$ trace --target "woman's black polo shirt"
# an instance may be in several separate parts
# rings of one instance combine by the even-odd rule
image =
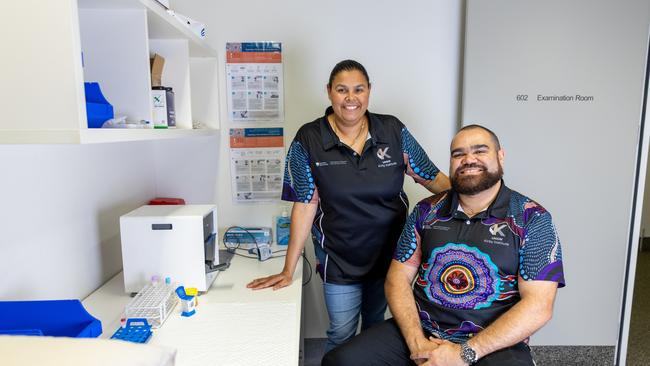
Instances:
[[[434,179],[439,171],[403,124],[396,117],[367,112],[369,124],[369,136],[360,155],[341,142],[332,129],[326,117],[333,112],[330,106],[324,116],[302,126],[299,130],[287,153],[282,196],[283,200],[318,204],[318,211],[312,227],[312,237],[315,245],[320,247],[326,254],[322,264],[323,278],[325,283],[350,284],[385,276],[394,250],[405,222],[408,210],[408,200],[403,190],[404,173],[412,176],[415,181],[422,184]]]

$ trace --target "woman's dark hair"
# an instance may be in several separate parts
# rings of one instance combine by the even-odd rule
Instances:
[[[347,59],[349,60],[344,60],[336,64],[332,70],[329,79],[327,86],[329,88],[331,88],[333,80],[340,72],[345,71],[352,71],[357,70],[363,74],[369,86],[370,86],[369,76],[366,70],[363,65],[356,61]]]

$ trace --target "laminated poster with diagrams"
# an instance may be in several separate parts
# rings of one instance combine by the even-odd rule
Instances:
[[[258,121],[284,122],[283,97],[283,78],[281,42],[244,42],[242,43],[226,43],[226,63],[227,83],[228,113],[232,122]]]
[[[284,153],[283,140],[283,128],[230,128],[231,183],[234,203],[272,201],[280,199],[282,190]]]

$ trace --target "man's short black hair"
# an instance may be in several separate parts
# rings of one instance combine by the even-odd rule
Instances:
[[[330,74],[329,80],[327,85],[328,89],[331,88],[333,80],[340,72],[345,71],[352,71],[357,70],[363,74],[369,87],[370,85],[369,77],[366,70],[362,64],[354,60],[349,59],[341,61],[335,65]]]
[[[494,144],[497,151],[499,151],[501,148],[499,140],[495,133],[491,130],[481,125],[476,124],[472,124],[462,127],[458,132],[460,133],[461,131],[475,129],[481,129],[488,133],[490,136]]]

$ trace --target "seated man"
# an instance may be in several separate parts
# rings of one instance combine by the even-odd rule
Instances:
[[[564,286],[560,243],[549,212],[532,200],[506,187],[502,181],[504,153],[495,134],[483,126],[472,125],[462,128],[454,138],[451,145],[450,173],[453,189],[420,201],[409,217],[399,241],[387,276],[385,290],[393,318],[365,331],[347,343],[325,355],[322,365],[438,365],[442,366],[465,365],[534,365],[527,342],[529,337],[551,319],[556,289]]]

